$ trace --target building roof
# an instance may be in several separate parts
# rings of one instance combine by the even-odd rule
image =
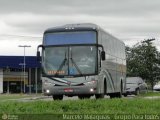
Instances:
[[[10,68],[17,68],[21,69],[24,62],[24,56],[0,56],[0,68],[5,68],[9,67]],[[38,60],[37,59],[36,56],[25,56],[25,62],[26,60],[25,64],[26,62],[26,68],[37,68],[35,67],[39,68],[40,67],[40,63],[36,61]]]

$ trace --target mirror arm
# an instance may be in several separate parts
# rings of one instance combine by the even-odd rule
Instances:
[[[45,47],[42,45],[38,45],[37,50],[38,52],[40,47],[43,48]]]
[[[104,50],[104,49],[103,45],[99,44],[98,43],[98,47],[101,47],[102,49],[103,52]]]
[[[37,50],[37,61],[39,61],[40,63],[41,60],[39,48],[41,47],[43,50],[44,46],[42,45],[38,45]]]
[[[101,56],[103,62],[106,58],[105,57],[105,53],[103,45],[97,44],[99,45],[97,46],[102,48]]]

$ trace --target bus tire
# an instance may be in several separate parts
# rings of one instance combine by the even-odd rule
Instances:
[[[120,87],[120,91],[121,92],[117,93],[117,97],[120,98],[122,98],[123,86],[122,80],[121,82]]]
[[[117,93],[117,97],[116,95],[117,98],[122,98],[122,92]]]
[[[104,98],[104,94],[95,94],[96,99],[100,99]]]
[[[63,95],[53,95],[52,98],[53,96],[53,100],[63,100]]]
[[[79,95],[78,98],[81,99],[90,99],[91,96],[89,95]]]
[[[125,92],[124,97],[127,97],[127,93],[126,94]]]
[[[117,92],[119,93],[113,93],[109,94],[109,95],[111,99],[114,98],[121,98],[122,95],[121,92]]]
[[[140,93],[140,89],[138,87],[135,92],[135,95],[139,95]]]
[[[120,92],[114,93],[109,94],[109,95],[111,99],[114,98],[121,98],[122,96],[123,89],[123,85],[121,81],[120,88]]]
[[[112,93],[108,95],[111,97],[109,98],[114,99],[112,98],[117,98],[118,93]]]

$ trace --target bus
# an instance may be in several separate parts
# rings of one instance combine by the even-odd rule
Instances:
[[[89,23],[82,23],[80,24],[69,24],[62,26],[47,29],[44,33],[43,39],[43,43],[37,47],[37,56],[38,60],[40,60],[42,68],[42,87],[44,95],[52,96],[54,100],[62,100],[64,96],[72,97],[73,96],[78,96],[80,99],[89,98],[94,95],[96,99],[100,98],[104,98],[105,95],[109,95],[111,99],[112,98],[117,97],[121,97],[125,93],[126,81],[126,66],[125,47],[124,43],[105,31],[97,25]]]

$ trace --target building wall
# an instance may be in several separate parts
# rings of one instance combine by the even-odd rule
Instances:
[[[31,68],[28,70],[28,82],[30,86],[31,84],[31,88],[28,88],[29,92],[31,90],[32,93],[36,93],[36,89],[37,91],[37,92],[41,93],[42,89],[42,83],[40,75],[41,75],[40,68]],[[35,70],[37,69],[37,71]]]
[[[10,70],[8,71],[4,69],[4,70],[0,68],[0,93],[21,93],[19,92],[31,93],[29,92],[34,93],[38,92],[41,93],[42,91],[42,83],[40,77],[40,68],[36,68],[32,68],[26,69],[25,78],[25,86],[24,83],[24,75],[23,71],[19,71],[19,69],[16,69],[10,68]],[[36,69],[37,69],[37,72],[36,71]],[[37,73],[37,76],[36,74],[36,73]]]
[[[3,93],[3,69],[0,69],[0,93]]]

